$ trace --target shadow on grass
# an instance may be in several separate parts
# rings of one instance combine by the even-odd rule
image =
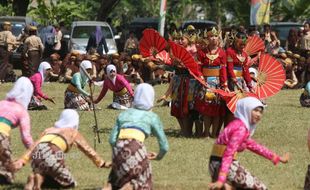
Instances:
[[[180,134],[180,130],[178,129],[173,129],[169,128],[171,129],[166,129],[165,132],[166,136],[171,137],[179,138],[183,138],[185,137]]]
[[[15,183],[11,185],[0,185],[0,189],[10,190],[23,189],[24,188],[24,184],[20,183]]]

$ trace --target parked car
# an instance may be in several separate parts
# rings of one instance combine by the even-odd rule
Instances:
[[[6,21],[11,22],[12,26],[12,33],[17,37],[21,34],[26,25],[29,25],[35,23],[30,17],[14,16],[1,16],[0,19],[0,24],[1,24]],[[20,66],[21,60],[21,50],[20,48],[16,48],[13,53],[10,61],[13,65],[15,69],[21,69],[21,64]]]
[[[295,29],[300,30],[303,25],[299,23],[293,22],[270,22],[271,30],[277,31],[276,32],[278,33],[278,37],[280,40],[282,48],[283,47],[285,47],[285,43],[287,39],[289,32],[290,29],[293,28],[297,28]]]
[[[217,26],[217,23],[213,21],[207,20],[187,20],[182,23],[181,28],[182,30],[186,29],[188,25],[192,25],[196,28],[194,29],[204,30],[211,27],[216,26]]]
[[[118,52],[115,40],[116,39],[114,38],[118,36],[114,36],[110,26],[107,22],[91,21],[74,21],[71,26],[71,31],[69,45],[69,50],[77,50],[81,52],[82,53],[86,53],[86,49],[88,41],[89,38],[91,33],[95,31],[96,27],[96,26],[100,26],[102,30],[104,36],[106,40],[109,51],[108,50],[107,54],[113,54]]]

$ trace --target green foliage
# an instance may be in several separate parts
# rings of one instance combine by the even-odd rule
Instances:
[[[29,13],[27,14],[31,16],[40,23],[45,25],[58,23],[62,21],[68,26],[71,25],[72,21],[77,20],[92,20],[96,17],[93,13],[93,11],[94,7],[90,6],[91,4],[95,5],[97,4],[92,1],[74,1],[58,0],[53,2],[55,3],[46,3],[46,1],[42,0],[38,0],[38,6],[36,7],[31,7]]]
[[[297,21],[301,22],[306,20],[310,18],[310,1],[308,0],[283,0],[279,1],[275,1],[272,7],[271,7],[273,12],[272,16],[273,20],[284,21]]]
[[[13,11],[12,4],[8,4],[8,6],[4,6],[0,5],[0,16],[10,16],[14,15]]]

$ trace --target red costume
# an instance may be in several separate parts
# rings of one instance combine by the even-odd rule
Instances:
[[[246,52],[242,51],[242,53],[241,54],[237,54],[237,51],[231,47],[226,50],[227,62],[227,68],[228,76],[232,79],[235,84],[237,83],[244,89],[248,88],[249,90],[252,89],[251,81],[252,81],[249,71],[249,68],[247,64],[248,60],[248,56]]]
[[[223,88],[227,87],[226,59],[226,55],[223,49],[219,48],[212,54],[210,50],[207,47],[206,49],[198,51],[198,59],[202,65],[201,71],[207,84],[212,88]],[[195,100],[195,107],[197,111],[204,115],[209,116],[221,116],[225,115],[225,107],[222,103],[221,99],[217,95],[216,97],[214,93],[211,98],[206,95],[207,90],[205,88],[201,87],[199,90]]]

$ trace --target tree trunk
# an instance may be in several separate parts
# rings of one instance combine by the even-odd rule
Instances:
[[[103,21],[107,19],[105,18],[107,18],[109,14],[113,9],[120,1],[121,0],[102,0],[101,3],[101,5],[99,11],[97,15],[97,20],[99,21]]]
[[[26,16],[27,11],[29,3],[29,0],[13,0],[13,11],[15,16]]]

